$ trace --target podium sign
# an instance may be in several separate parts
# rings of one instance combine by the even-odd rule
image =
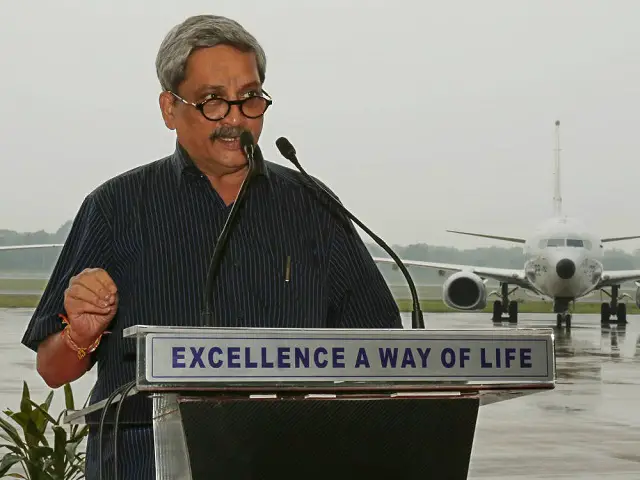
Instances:
[[[125,330],[124,335],[136,341],[136,387],[132,394],[152,396],[156,480],[185,480],[224,478],[269,480],[305,477],[312,473],[317,477],[382,478],[467,478],[479,405],[555,388],[554,338],[552,329],[421,330],[212,328],[135,326]],[[107,405],[104,400],[66,416],[65,423],[81,423]],[[113,472],[114,465],[107,465],[107,472]]]
[[[155,388],[160,384],[204,383],[219,384],[276,382],[280,384],[291,384],[327,382],[511,382],[548,382],[554,380],[552,337],[536,331],[511,333],[490,331],[366,330],[328,330],[256,329],[247,330],[225,329],[175,329],[161,332],[151,327],[136,327],[125,335],[145,334],[145,363],[142,389]]]

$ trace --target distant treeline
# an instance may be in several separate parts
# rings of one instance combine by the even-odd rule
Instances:
[[[478,248],[462,250],[451,247],[430,245],[421,243],[405,246],[393,245],[392,247],[401,258],[417,260],[426,260],[438,262],[470,264],[510,268],[521,268],[524,260],[521,247],[503,247]],[[40,275],[50,273],[60,252],[60,248],[50,249],[0,252],[0,274],[18,273],[23,274],[31,273]],[[64,243],[73,222],[69,221],[64,224],[54,234],[43,231],[24,233],[7,230],[0,230],[0,245],[50,243]],[[636,251],[632,254],[616,249],[605,249],[604,268],[614,270],[640,268],[640,251]],[[415,283],[424,284],[439,283],[443,280],[434,269],[411,269]],[[395,271],[388,265],[381,265],[381,270],[390,284],[405,284],[404,278],[400,271]],[[366,243],[369,250],[373,256],[387,256],[385,252],[375,244]]]

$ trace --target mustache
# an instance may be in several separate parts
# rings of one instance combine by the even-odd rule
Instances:
[[[246,129],[239,127],[224,126],[220,126],[215,131],[211,133],[210,138],[212,141],[220,137],[225,137],[230,138],[239,137]]]

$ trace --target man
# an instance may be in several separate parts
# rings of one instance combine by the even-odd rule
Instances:
[[[170,31],[160,47],[156,65],[162,91],[158,100],[165,124],[178,135],[175,153],[112,178],[86,196],[43,296],[24,335],[23,343],[37,352],[37,370],[49,386],[55,388],[77,379],[98,362],[98,376],[91,403],[104,399],[118,387],[134,379],[134,342],[122,337],[122,330],[136,324],[202,326],[203,298],[207,272],[215,243],[248,169],[239,141],[240,132],[249,131],[257,142],[263,127],[264,114],[272,101],[263,89],[267,58],[257,41],[236,22],[220,16],[191,17]],[[383,278],[351,224],[342,220],[320,203],[296,171],[267,161],[265,172],[251,182],[241,215],[230,237],[215,286],[214,326],[272,327],[402,328],[398,308]],[[121,414],[118,455],[119,477],[129,480],[154,478],[150,400],[139,394],[126,401]],[[88,442],[86,475],[89,480],[99,478],[97,428],[92,427]],[[103,478],[114,478],[111,427],[106,425],[102,444]]]

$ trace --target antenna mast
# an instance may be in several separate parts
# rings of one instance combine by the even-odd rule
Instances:
[[[560,176],[560,136],[559,134],[560,122],[558,119],[555,123],[556,129],[556,133],[555,164],[554,177],[555,175],[554,190],[554,196],[553,200],[554,208],[554,213],[556,216],[560,216],[562,212],[562,204]]]

